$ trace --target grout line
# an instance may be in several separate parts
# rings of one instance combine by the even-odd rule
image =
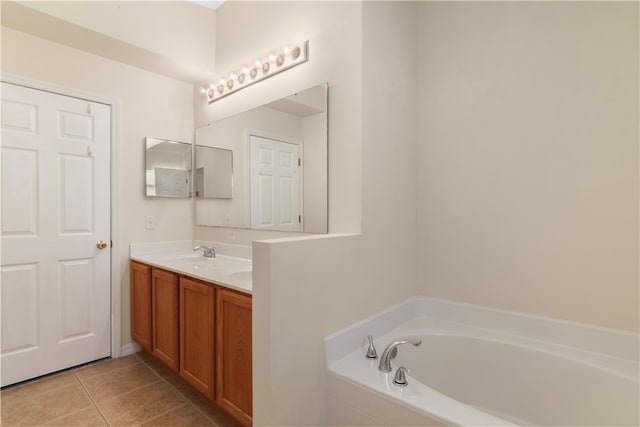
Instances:
[[[195,404],[187,395],[182,392],[158,373],[152,366],[145,361],[141,359],[144,364],[155,373],[158,377],[172,388],[179,394],[197,411],[213,424],[213,427],[219,427],[219,425],[210,417]]]
[[[74,371],[73,374],[76,379],[84,391],[94,407],[98,412],[99,414],[106,424],[106,425],[111,427],[111,425],[104,415],[91,395],[82,382],[78,377]]]

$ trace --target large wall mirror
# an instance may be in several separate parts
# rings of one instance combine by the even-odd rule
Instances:
[[[196,166],[195,177],[198,196],[196,200],[196,225],[218,226],[313,233],[328,233],[328,164],[327,137],[328,133],[327,108],[328,85],[326,83],[217,122],[196,130]],[[215,184],[217,195],[207,195],[206,188],[200,191],[198,181],[206,183],[208,175],[216,174],[219,186]],[[217,172],[207,172],[205,163],[210,164],[215,161]],[[200,161],[202,155],[216,160]],[[203,169],[200,178],[198,168]]]
[[[187,143],[147,137],[145,141],[146,145],[145,161],[146,165],[145,170],[146,196],[153,197],[182,197],[187,198],[191,197],[192,145]]]

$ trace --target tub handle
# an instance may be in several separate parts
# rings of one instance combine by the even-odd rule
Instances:
[[[377,353],[374,344],[373,337],[372,335],[368,335],[368,348],[366,354],[366,358],[369,359],[377,359]]]
[[[406,378],[406,374],[413,371],[404,367],[399,367],[397,370],[395,375],[393,381],[394,384],[400,387],[405,387],[409,384]]]

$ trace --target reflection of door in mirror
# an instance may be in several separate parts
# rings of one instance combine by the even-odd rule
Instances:
[[[300,179],[302,175],[299,171],[300,165],[299,145],[287,142],[250,135],[250,147],[251,165],[250,169],[251,195],[251,228],[260,229],[269,229],[285,231],[302,231],[302,205],[298,202],[303,200]]]
[[[185,170],[154,167],[155,183],[155,191],[157,196],[180,197],[189,197],[189,181],[188,172]]]

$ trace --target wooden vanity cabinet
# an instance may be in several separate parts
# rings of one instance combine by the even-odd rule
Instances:
[[[214,401],[214,357],[215,287],[183,276],[180,280],[180,375],[191,385],[211,400]]]
[[[179,275],[160,269],[152,268],[151,282],[152,288],[152,320],[153,332],[152,349],[151,353],[177,373],[179,370],[179,357],[180,353],[179,346]]]
[[[215,403],[232,415],[245,426],[250,426],[252,422],[252,301],[251,296],[231,291],[223,288],[219,288],[216,297],[216,388]]]
[[[152,328],[151,285],[151,268],[147,265],[132,261],[130,264],[130,284],[131,334],[133,339],[140,344],[143,349],[149,352],[152,352],[152,336],[153,332]]]
[[[221,286],[204,282],[131,260],[131,332],[133,339],[156,358],[178,373],[185,381],[244,426],[252,426],[252,296],[231,290]]]

